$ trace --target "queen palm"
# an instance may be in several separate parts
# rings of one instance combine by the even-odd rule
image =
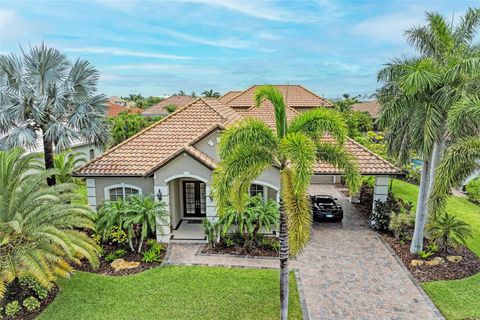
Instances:
[[[109,133],[105,116],[106,108],[104,104],[105,96],[97,93],[97,81],[100,75],[97,71],[88,61],[79,59],[72,63],[59,51],[41,44],[33,47],[21,57],[14,55],[0,55],[0,137],[0,149],[4,149],[19,146],[27,148],[35,147],[39,138],[43,140],[45,166],[48,170],[54,167],[53,158],[54,148],[61,150],[67,149],[74,140],[81,139],[97,145],[103,145],[108,141]],[[49,176],[49,185],[55,184],[55,176]]]
[[[213,176],[213,193],[220,215],[232,204],[238,212],[244,212],[249,187],[253,181],[264,169],[273,166],[280,170],[280,201],[279,205],[280,217],[279,235],[280,241],[280,289],[281,319],[287,319],[288,311],[288,262],[290,254],[294,255],[301,251],[309,240],[312,220],[307,191],[315,162],[318,160],[330,163],[344,170],[347,184],[354,193],[359,189],[360,177],[356,166],[342,145],[346,141],[347,128],[342,116],[337,111],[321,108],[299,115],[289,124],[287,123],[286,108],[282,95],[274,86],[261,86],[255,93],[255,103],[258,108],[267,99],[274,106],[276,130],[273,130],[260,120],[250,118],[242,120],[224,131],[219,146],[219,153],[221,160]],[[320,140],[325,134],[329,134],[335,138],[336,143],[328,143]]]
[[[457,138],[447,126],[448,115],[454,105],[468,95],[478,92],[479,71],[480,65],[478,48],[472,44],[476,28],[480,22],[480,9],[469,9],[458,26],[454,28],[445,18],[435,13],[427,13],[427,26],[413,28],[406,32],[409,42],[421,52],[419,57],[398,59],[387,65],[379,74],[379,80],[385,83],[379,93],[379,99],[383,107],[379,122],[380,126],[390,129],[386,139],[388,153],[404,164],[409,160],[409,151],[415,151],[424,161],[421,177],[416,213],[415,230],[410,249],[413,254],[422,250],[424,229],[427,217],[427,200],[435,182],[435,171],[442,157],[445,145]]]
[[[93,240],[85,233],[79,230],[92,230],[94,226],[93,218],[94,214],[87,206],[76,204],[81,196],[74,192],[76,186],[72,184],[60,184],[53,186],[47,186],[45,179],[56,172],[44,170],[37,154],[24,155],[20,148],[15,148],[8,151],[0,151],[0,299],[2,299],[7,285],[15,280],[25,277],[32,277],[46,288],[51,288],[57,277],[68,277],[72,270],[71,263],[80,264],[82,259],[87,259],[93,266],[97,266],[99,262],[97,257],[99,249]]]

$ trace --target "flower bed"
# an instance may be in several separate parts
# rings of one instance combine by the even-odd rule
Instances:
[[[277,238],[270,237],[263,237],[259,241],[255,241],[255,243],[248,247],[245,247],[243,243],[239,240],[228,240],[222,239],[217,243],[213,246],[207,245],[202,249],[201,253],[208,254],[223,254],[245,256],[268,257],[278,257],[279,253],[278,254],[279,243]]]

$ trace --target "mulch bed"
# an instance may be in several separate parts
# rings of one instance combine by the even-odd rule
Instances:
[[[141,261],[143,257],[142,253],[131,252],[131,250],[127,248],[127,254],[121,258],[127,261],[133,261],[140,262],[140,264],[137,268],[125,269],[117,271],[111,266],[111,262],[105,261],[103,255],[100,259],[100,264],[97,269],[93,269],[87,261],[83,261],[81,266],[76,266],[75,270],[89,272],[106,275],[115,276],[122,276],[134,274],[138,273],[160,266],[166,254],[167,250],[167,245],[165,244],[165,250],[162,251],[161,256],[161,261],[159,262],[146,263]],[[110,252],[115,251],[119,247],[111,247],[103,245],[104,251]]]
[[[387,234],[382,234],[385,240],[395,252],[405,266],[419,282],[423,282],[441,280],[451,280],[460,279],[474,275],[480,271],[480,258],[464,246],[459,246],[458,248],[449,250],[448,255],[461,256],[463,257],[461,261],[457,263],[453,263],[446,260],[441,253],[437,253],[427,259],[430,260],[436,257],[441,257],[445,259],[445,263],[435,266],[422,265],[420,266],[411,266],[411,260],[421,260],[419,257],[410,253],[410,242],[408,241],[401,243],[392,236]],[[424,246],[428,245],[426,240]]]
[[[279,253],[271,248],[269,247],[254,247],[247,251],[243,246],[237,245],[231,247],[227,247],[221,243],[213,247],[213,248],[207,245],[202,249],[201,253],[208,254],[217,254],[242,255],[242,256],[246,255],[250,256],[267,257],[278,257]]]
[[[42,300],[38,299],[40,302],[40,307],[37,309],[32,311],[28,311],[22,306],[21,311],[14,317],[10,317],[6,316],[2,319],[9,320],[33,320],[54,300],[57,295],[59,291],[58,287],[54,286],[49,292],[46,298]],[[5,307],[6,304],[15,300],[22,304],[23,300],[31,296],[37,297],[32,289],[27,289],[24,287],[18,287],[18,290],[12,289],[10,286],[9,290],[8,295],[5,299],[0,305],[1,307]]]

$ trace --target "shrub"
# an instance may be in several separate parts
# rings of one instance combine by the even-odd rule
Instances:
[[[430,251],[424,251],[422,250],[418,252],[418,256],[422,259],[427,259],[435,253]]]
[[[120,227],[115,226],[111,227],[107,233],[105,240],[111,243],[116,244],[123,244],[127,242],[127,234],[122,230],[118,228]]]
[[[28,312],[36,309],[40,307],[40,302],[34,297],[32,296],[25,299],[22,304]]]
[[[469,225],[461,220],[452,215],[448,213],[445,213],[435,218],[435,219],[429,226],[429,232],[432,239],[438,246],[440,250],[442,250],[445,256],[446,255],[449,247],[455,247],[461,244],[465,244],[466,239],[471,236],[471,229]]]
[[[412,164],[408,164],[405,169],[406,171],[406,179],[411,183],[418,185],[420,181],[421,177],[421,169],[419,166],[415,166]]]
[[[147,263],[156,262],[160,262],[161,260],[161,253],[164,251],[165,247],[163,244],[159,243],[154,239],[150,239],[147,241],[147,245],[149,248],[143,255],[142,261]]]
[[[226,247],[231,247],[235,246],[235,240],[230,237],[225,237],[222,239]]]
[[[105,257],[105,261],[110,262],[111,262],[115,260],[123,257],[126,255],[126,251],[123,249],[119,249],[115,251],[106,255]]]
[[[272,241],[270,245],[272,250],[276,251],[274,252],[279,252],[280,248],[280,244],[279,241]]]
[[[31,277],[24,277],[20,279],[20,284],[26,286],[32,290],[33,290],[37,297],[41,300],[45,299],[48,295],[48,290],[45,288],[33,278]]]
[[[371,220],[370,224],[372,228],[378,231],[388,231],[391,217],[395,213],[399,213],[403,210],[409,212],[412,206],[411,203],[407,203],[400,199],[392,195],[389,195],[386,202],[382,202],[378,200],[375,201],[374,208],[371,215]]]
[[[468,182],[465,188],[466,188],[467,195],[469,199],[473,202],[478,203],[480,203],[480,177],[478,177]]]
[[[393,212],[390,218],[389,226],[387,226],[397,240],[402,238],[403,239],[406,235],[406,231],[414,226],[415,216],[409,211],[402,207],[399,212]]]
[[[177,106],[176,105],[170,104],[171,105],[167,105],[165,108],[165,110],[169,113],[173,113],[177,108]]]
[[[206,237],[210,247],[214,247],[216,243],[220,233],[220,224],[215,222],[211,222],[210,220],[206,219],[203,222],[203,226]]]
[[[9,303],[8,303],[5,308],[5,314],[10,317],[12,317],[16,315],[20,312],[21,308],[20,303],[17,301],[13,301]]]

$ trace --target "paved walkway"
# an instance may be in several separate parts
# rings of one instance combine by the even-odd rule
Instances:
[[[314,225],[310,244],[296,260],[291,261],[291,267],[298,270],[310,319],[444,319],[439,312],[424,293],[414,284],[408,272],[378,238],[376,233],[369,229],[364,221],[357,213],[354,207],[334,189],[330,188],[321,192],[331,194],[340,199],[345,215],[343,223],[326,223]],[[197,255],[200,245],[173,244],[167,263],[180,264],[223,265],[246,267],[278,268],[278,260]]]

